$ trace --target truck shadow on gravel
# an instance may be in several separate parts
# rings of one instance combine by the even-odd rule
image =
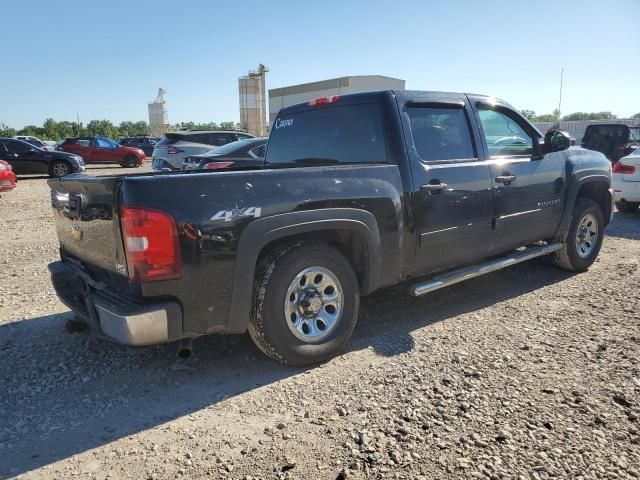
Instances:
[[[225,399],[304,373],[305,369],[284,367],[265,358],[252,344],[248,336],[208,336],[195,341],[193,358],[181,363],[176,360],[176,345],[163,345],[133,351],[86,335],[68,335],[62,326],[70,314],[57,314],[0,325],[0,368],[3,392],[0,398],[0,478],[15,476],[148,429],[163,428],[166,422],[212,407]],[[388,357],[410,351],[414,346],[411,332],[454,316],[482,309],[491,305],[569,278],[570,274],[552,267],[547,259],[536,260],[438,291],[422,298],[412,298],[406,292],[406,286],[393,287],[363,299],[360,320],[352,341],[351,352],[372,347],[377,354]]]

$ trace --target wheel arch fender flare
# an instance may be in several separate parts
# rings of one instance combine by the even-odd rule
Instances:
[[[226,333],[242,333],[246,331],[251,313],[253,289],[258,259],[266,246],[272,242],[316,231],[331,230],[347,230],[358,234],[365,240],[367,249],[365,275],[363,279],[363,293],[371,292],[380,286],[382,249],[380,236],[376,219],[372,213],[365,210],[349,208],[329,208],[306,211],[290,212],[254,220],[244,230],[239,239],[233,278],[231,303]]]
[[[591,173],[586,175],[577,176],[570,180],[561,221],[557,232],[562,231],[562,226],[571,221],[573,210],[580,190],[584,185],[596,183],[602,183],[607,185],[608,193],[609,197],[607,207],[603,213],[607,224],[610,220],[613,210],[613,195],[611,189],[611,180],[610,176],[604,173]]]

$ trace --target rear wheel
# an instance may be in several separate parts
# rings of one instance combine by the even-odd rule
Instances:
[[[137,157],[133,155],[129,156],[127,156],[121,164],[122,167],[127,168],[135,168],[139,167],[141,163]]]
[[[571,220],[560,236],[563,245],[561,249],[555,252],[554,257],[555,263],[562,268],[572,271],[583,271],[588,269],[596,259],[602,244],[604,225],[604,216],[600,207],[595,201],[585,198],[578,198],[574,207]]]
[[[50,166],[49,171],[49,176],[56,178],[60,178],[70,174],[72,171],[70,164],[64,161],[54,161]]]
[[[320,362],[330,358],[348,342],[356,325],[359,305],[359,291],[357,279],[349,263],[339,251],[327,245],[318,243],[303,243],[288,246],[272,252],[261,265],[255,282],[253,307],[249,333],[254,342],[265,354],[282,363],[294,365],[302,365]]]
[[[619,212],[623,212],[632,213],[637,211],[640,205],[640,203],[636,202],[632,202],[620,201],[621,202],[616,202],[616,207]]]

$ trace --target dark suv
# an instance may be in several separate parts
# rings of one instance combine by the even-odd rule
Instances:
[[[151,157],[153,153],[155,146],[159,139],[146,136],[131,136],[122,138],[118,141],[119,145],[132,147],[140,149],[145,153],[146,157]]]
[[[630,127],[624,124],[593,124],[588,126],[583,137],[581,145],[584,148],[601,152],[611,161],[615,163],[621,158],[628,155],[640,146],[640,126]]]

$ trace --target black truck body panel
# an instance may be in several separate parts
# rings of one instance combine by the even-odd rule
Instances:
[[[336,104],[313,107],[303,104],[283,109],[277,118],[290,119],[313,108],[329,110],[352,105],[376,105],[380,116],[387,162],[306,166],[278,163],[268,147],[265,166],[261,169],[217,172],[173,172],[105,177],[72,176],[50,181],[62,259],[81,264],[99,287],[143,302],[172,301],[182,308],[182,329],[178,335],[173,326],[171,339],[210,333],[240,333],[246,330],[250,314],[255,271],[261,255],[276,243],[300,239],[329,241],[347,236],[354,242],[353,262],[358,274],[361,294],[367,294],[385,286],[494,257],[520,246],[552,238],[570,215],[580,188],[592,181],[607,190],[610,182],[609,163],[600,153],[575,148],[543,155],[541,134],[506,103],[484,96],[437,92],[401,92],[383,91],[342,96]],[[168,212],[177,222],[182,269],[179,279],[144,283],[129,281],[118,209],[125,204]],[[426,161],[412,130],[417,128],[416,108],[455,110],[468,127],[469,143],[468,157]],[[529,155],[491,156],[480,116],[487,107],[513,117],[534,142]],[[273,128],[269,146],[286,132]],[[504,176],[515,179],[509,182],[499,180]],[[611,212],[604,207],[607,220]]]

